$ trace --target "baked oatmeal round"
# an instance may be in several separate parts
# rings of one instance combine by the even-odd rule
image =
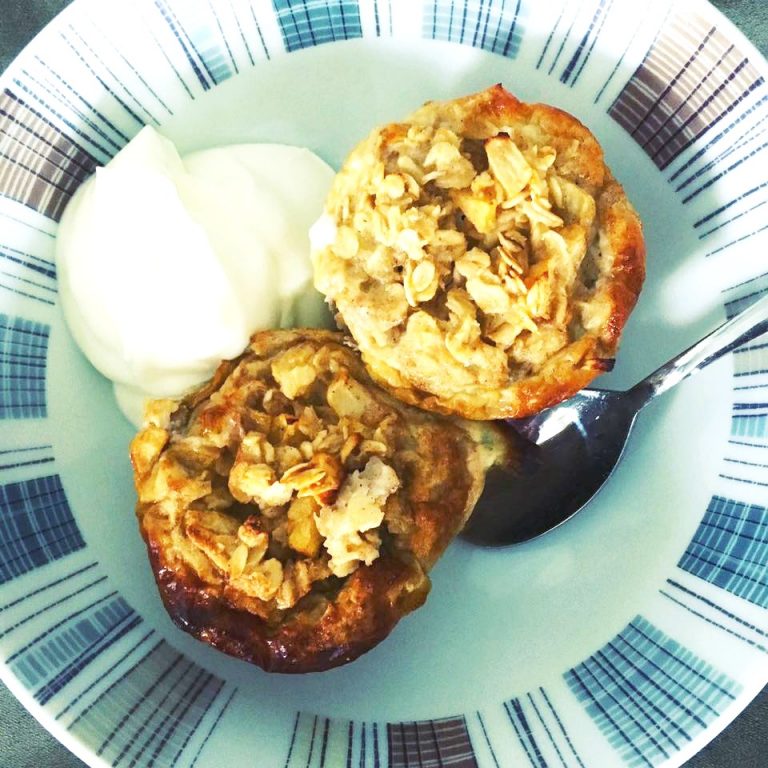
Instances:
[[[274,672],[314,672],[349,662],[383,639],[402,616],[420,606],[429,592],[429,569],[464,523],[481,490],[485,470],[481,448],[460,425],[402,404],[372,383],[357,355],[347,347],[341,334],[324,331],[268,331],[255,334],[241,358],[221,364],[212,381],[180,402],[156,401],[149,408],[145,426],[132,442],[131,455],[138,498],[137,513],[161,596],[173,620],[186,631],[222,650]]]
[[[376,129],[352,151],[332,185],[324,215],[312,230],[316,286],[336,308],[338,320],[355,338],[371,376],[402,400],[430,410],[476,419],[524,417],[569,397],[612,366],[621,332],[644,283],[645,248],[639,218],[606,165],[598,141],[575,117],[548,105],[522,103],[499,85],[454,101],[428,103],[403,122]]]

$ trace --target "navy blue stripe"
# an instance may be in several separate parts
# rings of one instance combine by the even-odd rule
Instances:
[[[730,144],[721,152],[679,184],[675,189],[676,192],[680,192],[697,179],[706,174],[729,157],[758,139],[762,135],[768,130],[765,126],[760,131],[754,131],[754,126],[744,135]],[[766,142],[759,146],[757,150],[753,150],[750,154],[751,157],[766,148]],[[768,119],[767,117],[759,122],[760,125]],[[672,176],[668,181],[672,182]],[[686,162],[686,167],[690,164]]]
[[[16,295],[32,300],[38,301],[49,306],[54,306],[56,302],[52,299],[48,299],[39,296],[2,283],[0,283],[0,287]],[[6,277],[8,273],[1,273]]]
[[[692,200],[702,192],[711,186],[752,157],[756,152],[745,156],[739,159],[721,172],[707,179],[705,183],[683,198],[682,203],[686,204]],[[768,185],[763,183],[749,192],[739,196],[729,203],[723,210],[738,202],[749,194],[753,194],[756,191],[763,188]],[[768,143],[759,148],[761,149],[768,145]]]
[[[203,706],[198,706],[199,714],[189,727],[187,734],[171,761],[171,768],[176,765],[180,757],[205,716],[210,712],[216,700],[223,689],[224,681],[211,677],[195,698],[188,701],[176,721],[176,727],[186,722],[187,715],[195,702],[201,697],[212,681],[216,684],[209,694],[210,698]],[[162,743],[153,756],[148,766],[154,766],[162,750],[170,739],[171,731],[167,731]]]
[[[186,687],[176,699],[171,708],[167,711],[163,706],[167,700],[167,696],[163,700],[147,718],[147,722],[151,722],[158,713],[164,714],[163,718],[155,725],[143,743],[133,754],[130,765],[135,765],[138,759],[142,757],[154,740],[160,737],[151,754],[147,764],[147,768],[152,768],[169,740],[176,732],[185,715],[214,678],[210,673],[204,673],[198,667],[188,682]],[[142,727],[136,732],[136,736],[146,733],[146,728]],[[120,761],[119,756],[113,765],[117,768]],[[133,747],[136,739],[132,739],[128,747]]]
[[[630,40],[609,74],[607,78],[597,93],[593,101],[593,104],[597,104],[602,97],[605,91],[623,63],[629,50],[632,45],[639,30],[639,25],[635,30]]]
[[[730,628],[706,616],[668,593],[662,589],[659,593],[688,612],[721,630],[722,630],[765,653],[768,653],[768,648],[750,639]]]
[[[253,56],[249,42],[244,32],[240,18],[236,10],[232,0],[230,0],[229,5],[237,26],[241,41],[246,51],[249,61],[252,66],[255,64],[255,60]],[[253,15],[253,9],[251,5],[251,12]],[[223,30],[222,35],[223,37]]]
[[[699,234],[697,239],[703,240],[725,227],[731,224],[741,218],[753,212],[767,203],[768,203],[768,200],[764,200],[758,203],[715,226]]]
[[[768,464],[762,463],[752,462],[725,457],[724,461],[742,466],[746,466],[764,469],[768,468]]]
[[[10,609],[29,599],[57,586],[88,571],[97,566],[97,562],[93,562],[88,565],[82,567],[66,575],[52,581],[4,605],[0,606],[0,613]]]
[[[260,26],[254,10],[251,5],[251,13],[257,32],[259,39],[265,55],[268,61],[271,57],[268,49]]]
[[[704,134],[714,130],[745,98],[762,85],[763,79],[744,56],[733,66],[729,60],[740,55],[706,19],[695,16],[688,17],[677,16],[671,25],[664,25],[663,38],[659,34],[643,61],[609,109],[609,113],[634,136],[660,169],[664,169]],[[673,38],[675,29],[685,29],[687,34],[701,35],[701,40],[695,51],[684,61],[679,61],[679,68],[671,80],[667,80],[665,88],[659,88],[653,73],[656,63],[663,60],[665,66],[677,65]],[[718,58],[715,64],[703,77],[684,78],[695,62],[700,62],[704,50]],[[743,75],[753,79],[750,85],[741,88],[736,80]],[[695,108],[691,107],[691,99],[701,96],[701,103]],[[682,111],[690,107],[690,115],[684,118]],[[638,121],[637,114],[642,112],[642,118]],[[676,99],[669,98],[674,92]]]
[[[147,117],[154,124],[159,124],[159,120],[147,107],[126,85],[124,79],[117,75],[105,62],[83,36],[77,28],[70,24],[68,29],[79,39],[78,50],[81,46],[86,49],[91,57],[101,65],[108,75],[125,93],[135,106],[139,110],[144,114],[145,118],[141,117],[120,100],[114,92],[107,88],[107,92],[114,96],[128,113],[134,116],[139,124],[144,125]],[[140,79],[144,85],[148,87],[137,71],[116,47],[112,48],[118,53]],[[156,94],[149,88],[150,92],[157,98]]]
[[[54,280],[56,276],[55,264],[39,256],[27,253],[7,244],[4,244],[0,246],[0,256],[16,263],[26,268],[39,273]]]
[[[326,718],[323,733],[321,746],[320,761],[320,768],[324,768],[326,759],[327,747],[328,743],[329,727],[330,720]]]
[[[735,299],[728,301],[725,306],[726,313],[729,318],[734,316],[753,303],[768,290],[768,286],[764,286],[756,289]]]
[[[0,418],[44,418],[47,414],[45,379],[48,341],[50,326],[26,319],[0,314],[0,390],[4,392]],[[0,552],[12,557],[17,552],[12,547],[13,532],[9,532],[9,540],[0,542]],[[22,487],[13,486],[10,491],[12,498],[6,499],[10,503],[21,504],[21,497],[13,491],[21,491]],[[24,516],[18,506],[11,509],[12,519]],[[0,562],[0,584],[4,579],[5,569]]]
[[[743,242],[760,233],[768,229],[768,223],[727,243],[705,254],[705,258],[708,258],[722,252],[727,249],[733,246]]]
[[[347,747],[346,768],[352,768],[353,736],[354,738],[354,723],[350,720],[348,724],[347,731]]]
[[[177,21],[175,15],[164,0],[155,0],[155,4],[163,19],[169,27],[184,53],[189,64],[197,78],[199,83],[204,90],[210,90],[211,84],[192,55],[193,45],[188,46],[184,39],[183,32],[177,25]]]
[[[46,612],[55,608],[73,598],[106,581],[107,577],[104,575],[90,582],[74,591],[67,594],[55,601],[39,609],[19,620],[9,627],[0,632],[0,639],[11,633],[28,622],[33,620]],[[81,573],[87,569],[81,569],[75,573]]]
[[[500,766],[494,750],[490,740],[488,734],[485,724],[481,715],[477,710],[476,715],[479,723],[487,746],[490,753],[493,761],[496,768],[500,768]]]
[[[219,724],[235,695],[239,689],[235,688],[224,703],[197,751],[189,768],[195,768],[199,759],[212,735]],[[177,752],[171,764],[175,765],[184,747]],[[192,730],[189,735],[192,735]]]
[[[52,456],[48,457],[38,458],[33,459],[21,460],[15,462],[0,464],[0,471],[3,471],[11,469],[16,469],[22,467],[38,466],[54,462],[54,458]]]
[[[183,661],[187,660],[187,668],[190,668],[191,663],[180,654],[176,654],[171,660],[164,670],[145,688],[141,695],[135,698],[134,702],[128,710],[122,714],[120,718],[107,735],[100,745],[96,752],[97,755],[101,756],[109,745],[121,731],[132,719],[137,710],[148,700],[152,701],[152,694],[176,668]],[[163,644],[159,644],[156,648],[161,648]],[[122,680],[127,679],[124,675]],[[107,694],[103,694],[101,698]]]
[[[552,27],[538,60],[536,64],[536,69],[539,69],[548,50],[550,45],[563,17],[565,8],[563,8],[555,23]]]
[[[606,0],[599,0],[587,30],[582,37],[578,45],[571,58],[564,69],[560,77],[560,81],[564,84],[568,84],[568,81],[578,65],[585,48],[589,45],[587,53],[584,59],[570,84],[571,88],[576,83],[593,49],[608,13],[612,4],[612,0],[608,4],[608,8],[606,9]],[[590,38],[596,26],[597,28],[594,37],[590,45]]]
[[[591,41],[589,48],[576,73],[571,84],[571,88],[578,81],[586,65],[591,57],[593,51],[603,29],[605,22],[612,7],[614,0],[608,0],[608,6],[601,18],[594,36]]]
[[[380,768],[379,738],[378,729],[378,724],[374,722],[373,727],[374,753],[374,768]]]
[[[239,74],[239,69],[226,36],[223,29],[219,16],[216,12],[216,10],[212,0],[209,0],[209,8],[216,22],[216,25],[219,31],[221,39],[223,42],[233,69],[235,74]]]
[[[550,700],[548,695],[543,687],[539,687],[539,692],[543,698],[550,712],[554,718],[571,752],[581,768],[586,768],[583,762],[575,748],[570,737],[563,724],[561,719],[557,713]]]
[[[44,292],[47,292],[52,297],[47,300],[53,303],[53,297],[55,297],[57,292],[55,287],[42,283],[36,280],[22,277],[18,274],[7,272],[4,270],[0,270],[0,274],[10,279],[13,279]],[[21,266],[26,266],[18,260],[0,252],[0,257],[9,261],[17,263]],[[33,297],[42,301],[46,301],[46,297],[36,296]]]
[[[163,99],[126,56],[114,43],[110,42],[110,47],[122,60],[129,68],[146,90],[169,115],[174,115],[173,111]],[[147,108],[145,104],[136,99],[138,106],[156,122],[159,123],[152,115]],[[97,30],[99,35],[102,39],[106,39],[106,36],[102,29],[98,28],[91,18],[91,22]],[[122,83],[122,79],[115,75],[105,66],[107,70],[116,82]],[[97,55],[97,59],[101,62]]]
[[[96,600],[58,622],[9,657],[7,663],[28,688],[36,689],[34,695],[38,703],[45,704],[106,648],[118,640],[126,631],[142,621],[117,593],[113,592]],[[126,623],[132,625],[126,628]]]
[[[59,720],[72,709],[88,694],[98,685],[111,676],[112,672],[153,635],[155,631],[150,629],[147,633],[125,652],[121,656],[121,657],[100,674],[99,678],[90,684],[76,696],[70,700],[67,704],[54,718]],[[71,728],[75,725],[90,707],[89,707],[68,726]],[[159,641],[149,652],[136,663],[137,665],[159,645]],[[120,681],[115,681],[110,688],[118,683]]]
[[[310,742],[310,746],[308,755],[306,763],[307,767],[311,765],[312,758],[314,751],[315,743],[315,739],[318,721],[318,717],[316,714],[313,719],[312,729],[311,733]]]
[[[101,703],[111,692],[119,687],[134,671],[138,669],[159,649],[163,646],[164,641],[158,640],[148,651],[132,664],[130,668],[124,672],[122,676],[113,681],[97,698],[83,709],[68,726],[69,731],[75,729],[81,722],[87,718],[91,711]],[[109,679],[111,673],[137,649],[156,633],[151,629],[131,648],[124,653],[99,679],[91,684],[73,699],[56,717],[58,721],[75,706],[86,695],[105,679]]]
[[[728,442],[730,444],[744,446],[754,448],[764,449],[768,448],[768,446],[764,443],[753,443],[745,441],[739,440],[729,439]]]
[[[721,473],[719,475],[720,478],[733,481],[738,482],[749,485],[753,485],[763,487],[768,487],[768,483],[750,479],[733,476]]]
[[[768,272],[764,272],[734,284],[721,290],[722,293],[726,293],[740,288],[744,286],[760,280],[764,278],[768,278]]]
[[[78,117],[83,122],[99,136],[110,144],[117,150],[130,138],[99,110],[79,93],[39,56],[35,55],[36,61],[63,86],[66,91],[111,131],[118,136],[121,141],[116,141],[84,112],[58,87],[52,83],[50,88],[32,75],[28,70],[22,70],[23,75],[43,89],[54,99],[64,106],[72,110]],[[143,125],[143,121],[115,94],[109,90],[108,86],[95,72],[86,60],[64,34],[59,35],[77,55],[80,60],[97,80],[107,93],[111,95],[138,125]]]
[[[73,679],[94,660],[109,648],[142,623],[142,619],[135,614],[131,620],[123,619],[128,622],[123,626],[119,626],[109,630],[91,650],[81,655],[72,666],[60,673],[56,678],[35,694],[36,700],[42,705],[46,704],[68,683]]]
[[[129,766],[134,766],[144,754],[152,742],[160,736],[162,746],[167,742],[162,740],[174,734],[179,721],[175,715],[178,708],[183,702],[189,700],[194,701],[200,693],[201,688],[208,684],[211,677],[210,673],[202,676],[202,684],[200,674],[194,674],[195,665],[189,660],[187,666],[178,678],[144,718],[140,725],[133,728],[133,732],[130,738],[126,740],[117,756],[111,759],[112,768],[117,768],[127,754],[134,749]],[[154,764],[154,752],[145,765],[149,768]],[[158,714],[165,715],[160,721],[149,726]],[[136,746],[138,738],[143,735],[147,735],[140,747]],[[174,705],[169,709],[165,706],[171,696]],[[185,681],[190,670],[193,674],[190,681]],[[185,682],[187,687],[180,691],[176,690]],[[169,720],[173,724],[168,728]]]
[[[153,31],[150,29],[148,30],[154,41],[157,49],[162,55],[175,75],[177,80],[182,86],[190,99],[195,100],[195,96],[192,90],[185,80],[180,71],[167,53],[165,46],[158,40]]]
[[[534,768],[547,768],[547,765],[533,736],[526,718],[518,701],[514,699],[504,703],[504,707],[510,721],[515,731],[517,737],[524,750],[529,761]]]
[[[701,595],[671,579],[667,579],[667,583],[674,588],[716,610],[725,616],[729,619],[738,623],[763,637],[768,638],[768,633],[752,623],[745,620],[711,600]]]
[[[718,143],[724,138],[751,114],[768,101],[768,94],[760,98],[743,112],[728,126],[722,130],[713,137],[674,173],[668,178],[672,182],[710,151],[712,147]],[[746,137],[768,118],[763,117],[753,126],[736,142],[731,142],[722,153],[680,185],[675,191],[679,191],[706,171],[721,158],[728,155],[732,150],[733,146],[738,146],[739,142],[747,141]]]
[[[563,52],[565,46],[573,30],[578,12],[572,20],[565,35],[563,36],[555,56],[548,70],[548,74],[552,74]]]
[[[520,40],[516,36],[516,30],[520,13],[522,0],[517,0],[517,2],[513,18],[513,21],[508,34],[501,54],[506,57],[516,57],[519,48]]]
[[[542,716],[531,693],[527,693],[527,697],[532,708],[539,722],[543,728],[558,757],[563,768],[567,768],[567,764],[560,750],[558,745],[545,721]]]
[[[301,713],[297,711],[294,721],[288,752],[284,766],[284,768],[289,768],[290,763],[298,732],[298,730]]]

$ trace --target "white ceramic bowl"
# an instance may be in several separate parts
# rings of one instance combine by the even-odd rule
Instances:
[[[618,472],[595,502],[562,528],[524,546],[488,552],[457,541],[438,565],[429,602],[368,655],[343,669],[300,677],[270,676],[190,639],[172,625],[161,606],[133,516],[133,494],[126,448],[132,432],[113,402],[109,385],[82,359],[61,319],[52,256],[58,218],[75,188],[146,123],[155,124],[183,150],[261,139],[309,146],[333,165],[376,124],[397,119],[428,99],[461,95],[499,81],[523,99],[551,102],[579,116],[603,142],[609,163],[646,221],[648,283],[627,329],[617,369],[600,384],[626,387],[768,289],[766,205],[768,198],[766,63],[740,33],[704,1],[522,0],[253,0],[138,0],[134,3],[77,0],[25,50],[1,79],[0,113],[0,676],[24,704],[67,746],[92,766],[472,766],[678,766],[723,728],[768,681],[768,348],[759,342],[720,362],[644,412]]]

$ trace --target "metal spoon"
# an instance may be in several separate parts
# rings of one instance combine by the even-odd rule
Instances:
[[[609,478],[623,454],[628,437],[638,413],[649,401],[726,354],[768,331],[768,295],[722,325],[684,352],[672,359],[627,391],[585,390],[568,400],[529,418],[508,421],[513,459],[510,466],[493,468],[489,471],[484,492],[461,535],[470,542],[487,546],[502,546],[522,542],[538,536],[566,521],[590,501]]]

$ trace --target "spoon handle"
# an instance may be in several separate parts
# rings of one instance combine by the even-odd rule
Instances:
[[[649,400],[673,387],[692,374],[704,368],[724,355],[768,331],[768,294],[723,324],[682,353],[663,365],[628,391],[642,408]]]

